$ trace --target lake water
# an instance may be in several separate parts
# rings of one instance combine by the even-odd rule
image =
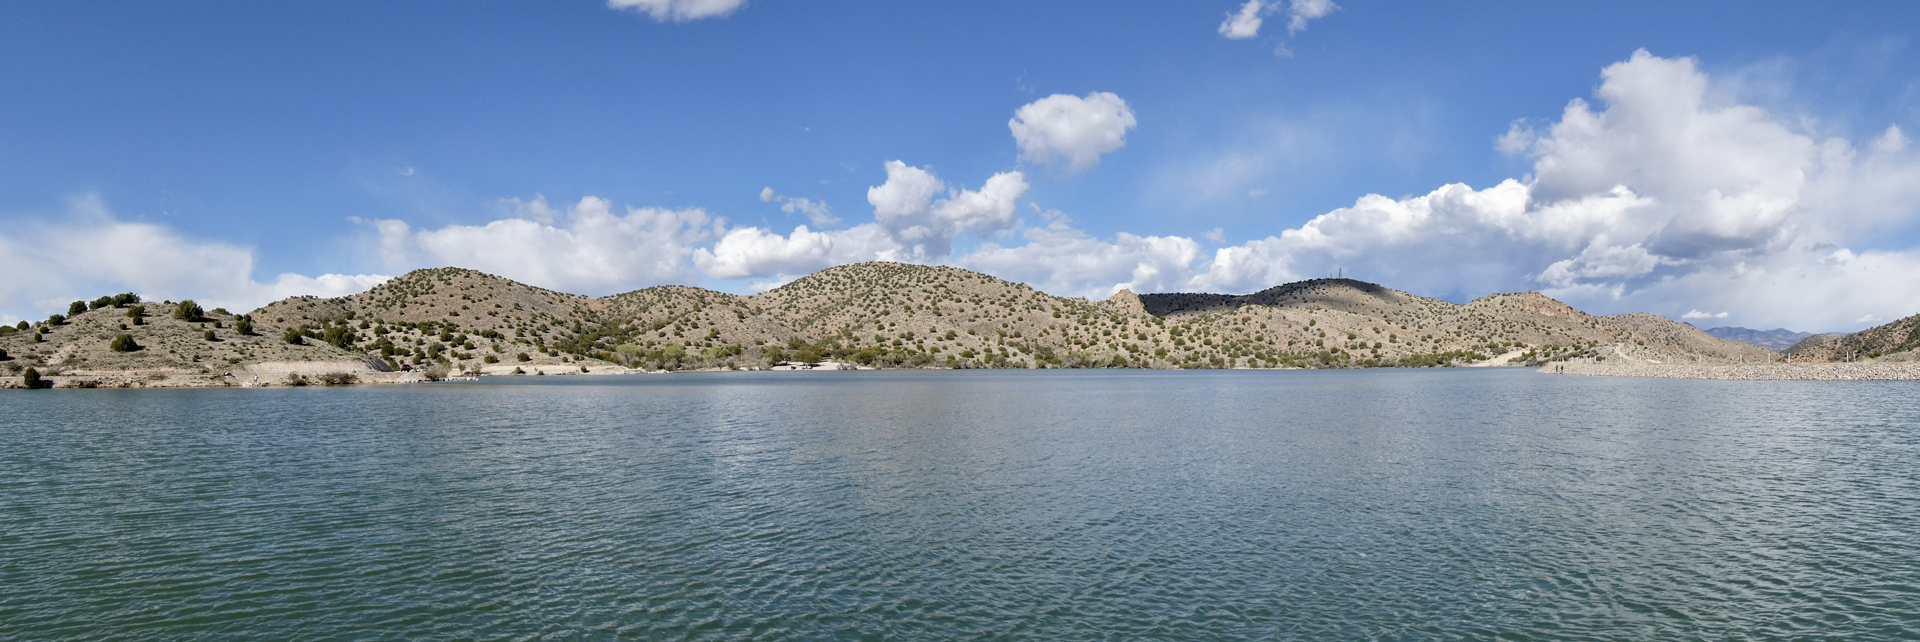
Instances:
[[[1920,384],[1696,381],[1551,376],[1513,370],[1258,372],[1041,371],[724,373],[664,376],[491,378],[471,384],[333,389],[44,391],[0,393],[0,639],[169,639],[348,640],[413,638],[872,639],[1435,639],[1915,638],[1920,628]]]

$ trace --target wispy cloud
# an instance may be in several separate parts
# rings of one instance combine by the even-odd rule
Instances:
[[[724,17],[746,5],[746,0],[608,0],[607,7],[618,10],[628,10],[645,14],[658,22],[686,22],[699,19]]]

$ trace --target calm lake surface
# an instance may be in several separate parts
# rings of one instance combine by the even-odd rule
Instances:
[[[1915,638],[1920,625],[1920,385],[1906,383],[1739,382],[1563,377],[1513,370],[1302,372],[831,372],[497,378],[469,384],[322,389],[5,392],[0,401],[0,639],[396,639],[400,638],[887,639],[1435,639]]]

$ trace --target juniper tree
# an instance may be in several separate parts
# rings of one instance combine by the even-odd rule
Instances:
[[[112,339],[108,348],[114,352],[130,352],[142,349],[130,334],[119,334]]]
[[[201,306],[191,300],[185,300],[177,304],[173,313],[173,318],[184,321],[191,322],[198,322],[204,320],[205,313]]]
[[[77,316],[87,311],[88,307],[86,301],[73,301],[70,305],[67,315],[70,317]]]

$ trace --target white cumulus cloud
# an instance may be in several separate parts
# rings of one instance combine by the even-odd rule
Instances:
[[[782,212],[791,214],[798,213],[805,215],[814,226],[823,227],[839,223],[840,219],[832,215],[831,209],[826,203],[801,197],[790,197],[778,194],[770,187],[764,187],[758,196],[762,202],[780,202]]]
[[[1305,29],[1310,21],[1326,16],[1340,7],[1330,0],[1246,0],[1237,11],[1228,14],[1218,28],[1220,34],[1229,39],[1246,39],[1255,37],[1263,26],[1265,17],[1283,11],[1287,14],[1289,35],[1294,35]],[[1286,57],[1291,54],[1283,46],[1275,52]]]
[[[1118,233],[1111,242],[1099,239],[1073,227],[1069,218],[1052,212],[1047,226],[1022,230],[1023,245],[1006,247],[990,242],[953,261],[957,266],[1032,285],[1045,292],[1102,299],[1123,288],[1143,293],[1181,289],[1193,278],[1192,264],[1200,254],[1200,245],[1192,239],[1172,236],[1160,237]]]
[[[1101,155],[1121,148],[1126,142],[1126,132],[1138,125],[1134,113],[1124,100],[1111,92],[1095,92],[1082,97],[1063,94],[1054,94],[1018,108],[1008,124],[1024,159],[1044,164],[1064,159],[1072,172],[1080,172],[1097,165]]]
[[[1256,36],[1264,21],[1264,15],[1272,12],[1272,4],[1261,0],[1247,0],[1237,12],[1229,13],[1218,29],[1219,33],[1229,39],[1244,39]]]
[[[722,235],[725,222],[698,209],[676,210],[628,207],[618,214],[610,200],[587,195],[561,215],[545,205],[543,196],[523,205],[529,216],[498,219],[483,225],[448,225],[438,229],[414,230],[402,220],[371,221],[379,234],[381,254],[391,267],[465,267],[556,290],[587,294],[606,294],[660,284],[698,282],[699,274],[689,262],[696,248]]]
[[[868,223],[845,230],[815,232],[803,225],[784,236],[762,227],[741,227],[730,230],[711,248],[697,249],[693,255],[693,263],[707,276],[718,279],[760,279],[754,289],[766,289],[831,266],[874,260],[909,262],[926,262],[926,257],[907,254],[901,244],[878,224]]]
[[[1292,0],[1288,6],[1289,21],[1288,28],[1289,34],[1295,34],[1305,29],[1309,21],[1323,17],[1338,9],[1337,5],[1330,0]]]
[[[1030,187],[1020,171],[994,174],[978,191],[950,188],[930,171],[896,160],[886,162],[887,181],[868,190],[868,199],[875,209],[875,221],[912,256],[922,260],[938,259],[950,254],[952,240],[966,234],[985,234],[1010,229],[1018,223],[1015,213],[1018,199]]]
[[[324,274],[316,277],[285,272],[264,283],[253,278],[259,260],[253,248],[189,238],[164,225],[118,220],[97,197],[79,198],[58,221],[14,224],[0,234],[0,283],[0,312],[16,319],[65,311],[72,300],[90,300],[104,294],[132,291],[152,300],[194,299],[209,308],[222,307],[242,313],[284,297],[298,295],[338,296],[367,290],[391,277],[373,274]]]
[[[1726,310],[1746,323],[1830,329],[1848,325],[1867,313],[1893,318],[1919,311],[1920,278],[1914,251],[1852,251],[1845,246],[1920,222],[1920,164],[1896,127],[1881,132],[1862,149],[1839,137],[1818,139],[1763,109],[1725,99],[1692,59],[1667,59],[1642,51],[1605,69],[1596,96],[1603,106],[1573,99],[1556,122],[1542,132],[1517,122],[1500,141],[1501,150],[1534,158],[1531,181],[1509,180],[1481,190],[1458,184],[1401,200],[1372,195],[1272,237],[1218,250],[1191,283],[1197,289],[1245,291],[1343,269],[1347,274],[1429,294],[1541,287],[1550,295],[1602,312],[1649,311],[1679,315],[1703,302]]]
[[[725,17],[745,5],[746,0],[608,0],[607,7],[618,10],[629,10],[645,14],[659,22],[684,22],[706,18]]]

